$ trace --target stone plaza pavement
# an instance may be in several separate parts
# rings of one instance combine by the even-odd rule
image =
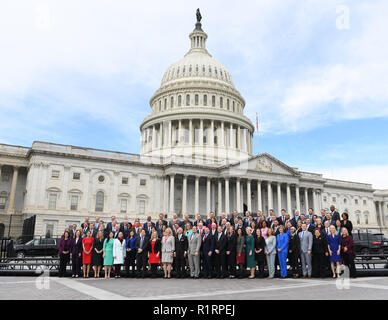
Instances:
[[[180,300],[184,299],[203,300],[226,300],[251,299],[255,300],[278,299],[288,300],[293,299],[338,299],[350,300],[355,299],[366,299],[377,300],[388,299],[388,277],[362,277],[355,279],[350,279],[350,287],[346,288],[346,284],[341,281],[336,283],[335,279],[216,279],[200,279],[196,280],[188,279],[108,279],[76,279],[68,278],[48,277],[42,276],[36,277],[0,277],[0,299],[21,300],[25,299],[74,300],[156,300]]]

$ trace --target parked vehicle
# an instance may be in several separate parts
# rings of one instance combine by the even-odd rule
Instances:
[[[59,242],[59,238],[39,238],[31,240],[24,244],[17,244],[14,246],[14,250],[18,258],[23,258],[29,256],[29,257],[44,256],[49,256],[56,257],[58,256]]]
[[[356,255],[380,254],[388,254],[388,240],[383,233],[373,233],[359,232],[355,232],[352,234],[354,242],[354,248]]]

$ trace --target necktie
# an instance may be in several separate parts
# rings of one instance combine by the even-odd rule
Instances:
[[[304,235],[304,231],[303,230],[301,239],[303,240]]]

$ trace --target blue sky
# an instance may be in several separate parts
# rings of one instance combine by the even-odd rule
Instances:
[[[207,50],[230,71],[236,87],[246,100],[245,114],[255,123],[256,112],[260,113],[260,151],[269,153],[291,166],[307,171],[322,173],[327,177],[373,183],[375,188],[388,188],[388,44],[386,40],[388,1],[317,1],[278,0],[264,1],[135,1],[55,1],[18,1],[4,0],[0,5],[0,116],[0,143],[29,146],[36,140],[136,153],[140,152],[140,123],[150,112],[149,99],[159,86],[163,74],[170,64],[180,59],[189,49],[188,35],[194,27],[196,7],[201,7],[203,28],[208,33]],[[348,13],[349,28],[341,29],[342,19]],[[256,135],[253,150],[257,152]]]

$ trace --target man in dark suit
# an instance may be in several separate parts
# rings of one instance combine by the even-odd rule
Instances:
[[[174,255],[175,259],[175,268],[177,273],[177,277],[180,278],[184,278],[185,276],[185,267],[186,263],[185,259],[187,254],[188,245],[188,241],[187,237],[183,234],[183,229],[178,227],[177,234],[175,237],[175,250]]]
[[[148,216],[146,221],[143,225],[143,229],[146,229],[147,228],[150,223],[151,225],[151,227],[155,225],[154,221],[153,223],[152,220],[151,216]]]
[[[335,221],[332,217],[331,213],[327,213],[326,216],[326,217],[323,223],[326,224],[327,220],[329,224],[329,226],[331,225],[335,225]]]
[[[260,228],[262,228],[262,223],[264,220],[261,210],[257,210],[257,216],[256,221],[258,228],[262,229]]]
[[[127,216],[126,217],[125,215],[124,220],[121,224],[120,222],[120,230],[123,234],[124,239],[126,239],[129,235],[129,230],[130,230],[132,226],[129,222]]]
[[[335,210],[335,206],[333,205],[330,206],[330,211],[331,211],[330,213],[332,217],[332,218],[334,221],[339,220],[340,220],[340,214]],[[335,221],[334,224],[335,226]]]
[[[281,217],[280,215],[277,219],[279,223],[279,225],[283,225],[284,226],[286,222],[286,213],[285,209],[282,209],[281,212]]]
[[[108,222],[106,226],[105,231],[106,229],[108,233],[111,231],[115,231],[112,229],[112,225],[113,223],[116,219],[116,217],[115,216],[111,216],[111,222]]]
[[[75,237],[75,234],[77,230],[77,226],[78,225],[74,224],[73,223],[72,228],[70,231],[70,237],[73,238]]]
[[[135,247],[136,251],[137,273],[137,277],[139,278],[140,277],[144,278],[145,277],[147,261],[149,239],[146,235],[146,231],[143,229],[140,234],[139,238],[136,241]]]
[[[244,227],[242,218],[239,218],[238,221],[237,227],[235,229],[237,235],[238,228],[239,229],[241,229],[243,234],[245,235],[245,227]]]
[[[143,230],[147,231],[146,232],[146,236],[150,238],[151,237],[152,229],[153,225],[151,221],[147,221],[144,225]]]
[[[160,213],[159,216],[159,220],[162,220],[162,224],[165,225],[166,225],[166,228],[168,226],[168,222],[165,220],[163,219],[165,218],[163,213]]]
[[[177,214],[175,213],[173,213],[172,218],[168,223],[168,226],[172,229],[175,224],[178,224],[180,226],[181,224],[181,220],[179,220]]]
[[[202,251],[201,249],[202,255],[202,260],[204,265],[203,268],[204,273],[204,277],[210,279],[212,276],[212,256],[214,251],[215,245],[215,240],[210,231],[208,227],[205,227],[205,233],[202,239],[202,247],[201,245]]]
[[[312,208],[310,208],[309,207],[308,212],[305,216],[306,219],[310,219],[310,221],[313,221],[313,218],[314,212]]]
[[[215,216],[214,212],[210,212],[209,214],[209,218],[206,220],[206,224],[204,225],[208,226],[211,222],[212,224],[212,218],[215,218]]]
[[[204,222],[200,214],[197,214],[196,219],[193,224],[193,225],[198,227],[198,223],[200,222],[204,223]]]
[[[217,227],[216,223],[212,223],[211,227],[211,231],[210,232],[213,237],[215,237],[217,235],[218,231],[217,232]]]
[[[222,212],[220,216],[220,218],[218,224],[219,225],[221,225],[224,218],[225,219],[228,221],[229,221],[226,217],[226,213],[224,212]]]
[[[222,232],[222,228],[218,226],[218,233],[215,239],[215,245],[214,249],[215,255],[215,262],[216,266],[217,278],[225,278],[227,274],[226,255],[227,238]]]
[[[233,225],[234,225],[234,222],[235,218],[239,218],[239,216],[237,210],[234,210],[232,215],[230,219],[229,218],[229,222]]]
[[[94,224],[95,223],[90,223],[89,226],[89,231],[91,231],[91,237],[95,238],[97,234],[98,231],[95,229]]]
[[[248,210],[245,212],[245,216],[243,220],[243,224],[245,228],[249,226],[250,224],[250,217],[251,215],[249,211]]]
[[[296,210],[294,212],[294,216],[291,220],[290,218],[290,221],[292,225],[292,226],[296,228],[298,220],[300,219],[299,212],[300,211]]]
[[[115,225],[115,230],[112,232],[114,233],[114,237],[115,239],[119,237],[118,236],[120,232],[120,225],[118,224]]]

